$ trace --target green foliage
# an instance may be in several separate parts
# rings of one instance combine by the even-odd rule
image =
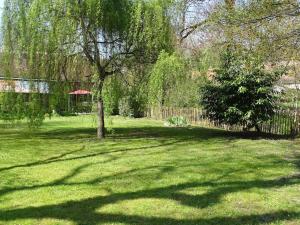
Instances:
[[[45,115],[47,112],[44,106],[43,101],[45,100],[42,95],[38,94],[33,94],[31,95],[30,96],[30,100],[27,105],[26,113],[26,117],[28,124],[29,128],[37,128],[41,126],[44,119],[45,119]]]
[[[134,119],[135,118],[139,118],[143,117],[146,110],[147,104],[147,99],[145,93],[147,93],[142,91],[144,90],[143,88],[139,89],[132,88],[130,92],[129,93],[129,99],[130,107],[132,111]]]
[[[182,127],[188,126],[188,123],[186,118],[181,116],[176,116],[168,118],[165,124],[167,126]]]
[[[146,102],[140,94],[141,93],[134,92],[134,90],[132,90],[128,95],[120,99],[119,104],[119,108],[118,106],[119,111],[119,115],[130,117],[139,118],[144,116],[144,114],[146,107]]]
[[[13,123],[24,118],[25,117],[25,113],[26,107],[23,95],[11,92],[3,92],[5,93],[0,93],[0,119],[9,122]]]
[[[210,46],[205,48],[196,55],[195,55],[192,64],[193,62],[193,65],[200,73],[205,75],[206,74],[208,70],[217,68],[219,67],[220,59],[219,55],[220,51],[220,49],[218,49],[214,46]]]
[[[51,113],[44,103],[48,101],[48,96],[42,95],[37,93],[29,94],[25,94],[10,92],[5,92],[0,95],[0,119],[8,123],[14,123],[24,119],[26,119],[29,128],[36,128],[40,126],[45,118],[45,114],[51,115]]]
[[[124,95],[124,91],[125,91],[121,81],[118,77],[114,76],[115,77],[111,77],[106,80],[105,83],[103,91],[103,96],[105,108],[104,110],[105,110],[106,115],[117,115],[119,112],[119,108],[118,110],[120,100]]]
[[[59,0],[50,1],[40,0],[23,1],[19,0],[14,0],[5,2],[4,13],[4,54],[5,74],[6,78],[15,77],[25,77],[29,79],[42,79],[49,82],[55,81],[60,82],[76,80],[81,81],[94,75],[95,87],[93,92],[95,101],[105,101],[106,114],[117,114],[120,96],[124,96],[120,87],[120,81],[112,80],[106,81],[110,75],[123,73],[129,59],[138,63],[152,63],[156,61],[159,53],[162,49],[170,50],[173,46],[172,32],[167,12],[169,1],[152,0],[154,1],[140,0],[135,1],[127,0],[89,0],[81,1]],[[51,89],[50,101],[48,106],[35,107],[26,114],[30,122],[36,116],[39,121],[42,117],[37,111],[45,112],[52,108],[62,115],[67,107],[67,97],[64,87]],[[141,106],[137,104],[141,99],[139,94],[134,95],[135,90],[125,94],[131,97],[131,104],[136,114],[140,114]]]
[[[111,77],[108,79],[106,81],[103,92],[103,96],[105,105],[105,111],[106,115],[119,115],[138,118],[143,116],[146,106],[146,101],[145,92],[143,92],[143,87],[145,84],[143,81],[143,75],[139,78],[136,74],[132,74],[128,72],[126,82],[122,82],[122,80],[117,76]]]
[[[254,60],[238,54],[232,49],[227,49],[222,58],[222,63],[221,67],[216,73],[212,81],[205,85],[202,91],[202,104],[207,113],[208,117],[212,120],[231,125],[238,124],[244,126],[245,129],[249,129],[255,126],[258,130],[258,125],[265,121],[269,120],[273,114],[276,107],[276,94],[273,88],[274,84],[279,78],[281,73],[279,72],[267,72],[260,63]]]
[[[119,115],[126,117],[133,117],[133,110],[131,106],[129,97],[125,97],[121,99],[120,98],[119,105]]]
[[[294,44],[298,37],[297,29],[299,26],[299,14],[297,13],[300,4],[298,0],[253,0],[239,1],[235,0],[234,7],[230,10],[221,3],[211,15],[210,20],[212,27],[213,27],[224,35],[217,34],[215,38],[217,42],[222,45],[230,43],[241,48],[247,48],[249,54],[251,54],[262,57],[265,62],[279,62],[291,60],[296,54],[299,59],[299,45]]]
[[[164,51],[162,51],[159,57],[150,74],[149,82],[148,86],[149,90],[149,103],[153,105],[166,106],[176,106],[180,107],[193,106],[200,100],[197,99],[198,87],[198,78],[193,77],[193,72],[190,67],[189,62],[176,54],[170,54]]]
[[[288,90],[284,90],[283,95],[280,99],[281,103],[281,107],[286,108],[295,108],[299,109],[300,107],[300,91],[296,89],[286,89]]]
[[[70,88],[67,82],[57,82],[53,83],[53,81],[51,85],[50,92],[52,93],[50,98],[49,99],[50,102],[49,103],[50,108],[54,110],[58,115],[65,115],[69,113],[68,111],[69,97],[70,97],[69,94]]]
[[[159,56],[159,57],[151,72],[150,77],[149,88],[149,99],[152,104],[164,105],[166,100],[167,95],[170,88],[174,86],[179,78],[184,72],[184,65],[182,60],[175,55],[171,55],[163,51]]]

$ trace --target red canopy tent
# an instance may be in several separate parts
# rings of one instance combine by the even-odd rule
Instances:
[[[79,89],[80,90],[76,90],[69,93],[69,95],[71,95],[75,97],[75,107],[78,103],[78,100],[81,98],[78,98],[78,96],[83,95],[83,96],[92,95],[92,92],[87,90]],[[70,112],[71,104],[71,100],[69,97],[68,102],[68,108]],[[90,100],[93,101],[93,99]]]
[[[71,95],[87,95],[92,94],[92,92],[85,90],[75,90],[75,91],[68,93]]]

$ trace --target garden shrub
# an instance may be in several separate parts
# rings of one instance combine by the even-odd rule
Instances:
[[[130,100],[129,97],[126,97],[122,98],[119,102],[119,115],[126,117],[133,117],[133,111],[130,104]]]
[[[222,63],[220,69],[217,71],[212,80],[205,85],[202,90],[202,104],[207,113],[207,116],[213,121],[217,121],[224,124],[231,125],[239,125],[243,126],[244,130],[248,130],[254,127],[259,131],[259,125],[266,121],[270,120],[274,113],[277,106],[277,94],[274,89],[274,85],[282,73],[282,71],[272,72],[266,71],[262,63],[253,59],[250,59],[246,56],[237,54],[234,49],[227,49],[222,58]]]
[[[184,127],[188,126],[188,123],[186,118],[182,116],[175,116],[168,118],[165,124],[166,126],[179,127]]]

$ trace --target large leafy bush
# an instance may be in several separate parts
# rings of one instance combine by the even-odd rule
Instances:
[[[207,113],[207,115],[211,120],[220,122],[224,124],[233,125],[242,125],[245,130],[255,127],[259,132],[259,125],[265,121],[269,120],[272,116],[276,107],[276,94],[273,87],[280,76],[281,72],[269,72],[265,70],[263,65],[256,60],[247,58],[246,56],[238,55],[233,49],[227,49],[222,58],[220,69],[216,73],[210,82],[207,83],[202,90],[202,104]]]

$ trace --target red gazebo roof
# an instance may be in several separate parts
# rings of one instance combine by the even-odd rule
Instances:
[[[75,91],[68,93],[71,95],[86,95],[91,94],[93,93],[87,90],[75,90]]]

